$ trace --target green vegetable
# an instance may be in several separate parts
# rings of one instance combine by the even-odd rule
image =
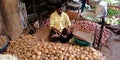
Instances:
[[[105,20],[107,24],[114,25],[120,25],[120,18],[115,18],[113,15],[112,18],[107,17]]]
[[[109,16],[113,16],[119,14],[120,14],[120,11],[115,10],[111,8],[108,8],[107,16],[108,15]]]

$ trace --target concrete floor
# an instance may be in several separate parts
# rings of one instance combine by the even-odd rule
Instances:
[[[116,35],[116,34],[114,34],[112,31],[109,38],[108,38],[108,40],[106,44],[108,47],[104,46],[102,47],[102,50],[101,50],[105,56],[107,57],[107,60],[120,60],[120,58],[119,58],[120,56],[119,54],[120,54],[120,35]],[[110,47],[108,48],[108,47]],[[110,48],[110,49],[109,48]]]

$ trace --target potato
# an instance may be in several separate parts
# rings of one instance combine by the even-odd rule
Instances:
[[[37,51],[37,55],[39,55],[39,56],[43,53],[39,51],[38,53]]]
[[[60,55],[59,60],[63,60],[64,56],[65,55]]]
[[[84,60],[84,56],[82,54],[80,57],[81,60]]]
[[[6,36],[0,36],[0,48],[1,48],[5,45],[7,38]]]
[[[40,55],[37,55],[37,58],[35,59],[39,60],[41,58]]]
[[[32,55],[32,59],[35,60],[36,59],[36,55]]]
[[[96,60],[94,59],[106,60],[106,58],[104,58],[103,54],[100,52],[91,47],[85,47],[77,45],[71,45],[67,43],[63,44],[58,42],[57,43],[55,42],[56,43],[50,42],[44,42],[46,41],[41,42],[38,38],[39,37],[32,37],[32,35],[26,35],[24,36],[23,34],[23,36],[15,40],[11,40],[9,45],[5,53],[6,54],[13,54],[17,56],[19,60],[23,60],[21,59],[26,60],[24,59],[32,60]]]
[[[85,57],[84,60],[89,60],[88,57]]]

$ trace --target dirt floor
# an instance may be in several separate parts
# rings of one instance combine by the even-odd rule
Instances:
[[[120,35],[117,35],[112,32],[111,31],[110,36],[108,39],[106,44],[105,45],[104,47],[103,45],[101,52],[102,50],[103,54],[107,57],[107,60],[119,60],[120,55],[118,54],[120,54],[119,49],[120,51]],[[49,28],[39,28],[41,29],[37,29],[36,33],[34,35],[38,36],[42,41],[47,40],[45,41],[49,41],[48,38],[48,37],[50,30]]]
[[[107,44],[106,42],[107,47],[105,46],[103,46],[101,51],[102,51],[105,56],[106,56],[108,60],[119,60],[120,54],[119,56],[120,52],[120,35],[117,35],[112,32],[111,31],[110,36],[108,39]]]
[[[35,35],[41,39],[42,41],[46,40],[44,41],[49,41],[48,38],[50,31],[50,29],[48,28],[39,28],[41,29],[37,29],[35,33],[36,34],[32,34]]]

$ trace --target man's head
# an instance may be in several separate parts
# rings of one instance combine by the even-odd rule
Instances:
[[[61,9],[62,5],[62,4],[58,2],[56,4],[56,10],[59,15],[61,15],[62,11],[62,7]]]

